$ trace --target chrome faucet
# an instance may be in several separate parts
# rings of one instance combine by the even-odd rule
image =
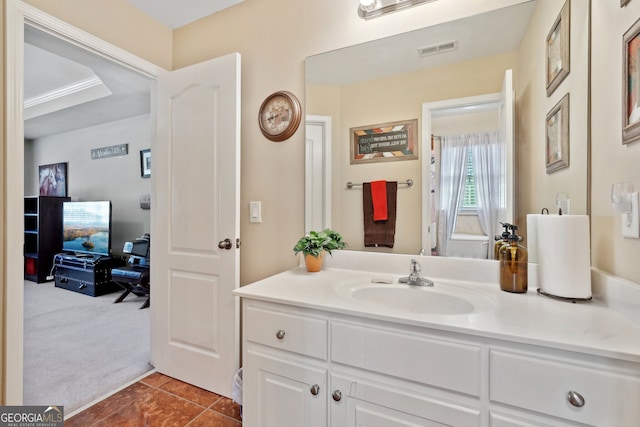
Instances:
[[[434,282],[426,278],[421,276],[421,266],[415,259],[411,259],[410,273],[408,277],[403,277],[397,280],[400,283],[405,283],[411,286],[434,286]]]

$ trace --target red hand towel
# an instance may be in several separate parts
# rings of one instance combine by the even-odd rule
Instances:
[[[373,208],[373,217],[374,221],[388,220],[387,198],[386,185],[386,180],[379,180],[377,181],[371,181],[371,192]]]

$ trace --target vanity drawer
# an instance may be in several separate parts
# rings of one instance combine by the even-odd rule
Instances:
[[[481,352],[479,347],[458,342],[440,339],[424,334],[411,334],[401,330],[377,329],[368,326],[350,323],[332,322],[331,329],[331,361],[429,385],[443,388],[475,396],[480,395]]]
[[[626,374],[600,369],[595,366],[575,363],[571,360],[535,357],[492,350],[490,354],[490,399],[495,402],[503,403],[595,426],[627,426],[631,420],[640,420],[640,379],[638,372]],[[584,401],[583,406],[573,405],[568,397],[570,392],[578,393]]]
[[[247,304],[244,309],[244,332],[248,341],[257,343],[308,356],[326,360],[328,351],[327,346],[328,322],[324,319],[289,313],[282,312],[264,307],[257,307]]]

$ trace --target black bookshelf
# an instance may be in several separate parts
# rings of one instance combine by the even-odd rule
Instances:
[[[64,201],[69,201],[70,197],[34,196],[24,197],[24,279],[39,283],[46,282],[48,277],[51,273],[55,254],[61,252],[62,246],[62,214]]]

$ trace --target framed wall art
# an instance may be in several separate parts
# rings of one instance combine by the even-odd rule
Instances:
[[[151,178],[151,149],[145,149],[140,151],[141,173],[141,178]]]
[[[410,119],[412,120],[401,121],[351,128],[350,130],[351,164],[369,163],[376,162],[404,160],[418,160],[417,119]]]
[[[548,174],[569,166],[569,94],[567,93],[549,112],[546,117],[546,173]]]
[[[57,163],[53,164],[43,165],[39,166],[39,196],[49,196],[66,197],[68,188],[67,183],[67,163]]]
[[[622,143],[626,144],[640,140],[640,19],[623,35],[623,50],[622,54],[623,62],[622,66],[623,72],[622,79],[623,83],[622,106]]]
[[[567,0],[564,5],[554,23],[547,37],[546,44],[546,90],[547,96],[550,96],[566,77],[570,71],[570,0]]]

